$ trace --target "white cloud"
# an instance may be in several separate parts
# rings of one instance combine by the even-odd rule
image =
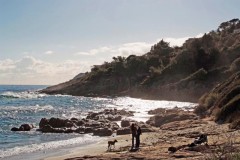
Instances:
[[[126,43],[121,45],[115,46],[106,46],[89,50],[90,51],[83,51],[75,53],[75,55],[95,56],[97,56],[95,55],[106,54],[112,57],[113,56],[127,56],[133,54],[137,55],[141,55],[145,53],[150,50],[150,48],[152,45],[152,43],[140,42],[137,42],[133,43]]]
[[[94,56],[101,55],[105,54],[104,58],[105,57],[108,59],[113,57],[114,56],[124,56],[126,57],[132,54],[137,55],[141,55],[147,53],[154,44],[158,43],[161,39],[157,39],[156,41],[150,43],[144,42],[139,42],[127,43],[119,45],[113,46],[106,46],[92,49],[88,51],[81,51],[74,54],[76,55],[83,56]],[[164,41],[166,41],[170,43],[170,46],[181,46],[186,40],[190,38],[191,37],[185,37],[181,38],[163,38]],[[199,34],[197,37],[201,36],[203,34]]]
[[[93,49],[92,49],[86,52],[77,52],[76,55],[85,55],[90,56],[102,53],[110,52],[112,49],[108,47],[99,47],[101,48]]]
[[[184,37],[182,38],[164,38],[163,40],[170,43],[170,46],[181,46],[186,40],[190,38],[191,37]]]
[[[50,51],[46,51],[44,54],[50,55],[54,53],[53,51],[49,50]]]
[[[72,78],[79,73],[84,72],[90,69],[90,67],[85,61],[84,63],[77,61],[71,60],[67,60],[61,63],[55,63],[45,62],[43,61],[30,56],[27,56],[15,61],[10,59],[8,59],[0,61],[0,84],[55,84],[66,81]]]
[[[13,60],[9,59],[5,59],[5,60],[0,61],[0,72],[6,72],[11,69],[13,69],[17,66],[15,66]]]

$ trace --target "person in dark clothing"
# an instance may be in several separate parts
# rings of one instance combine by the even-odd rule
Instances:
[[[135,148],[134,147],[134,138],[136,138],[137,130],[137,129],[134,124],[133,122],[131,126],[131,128],[130,126],[132,137],[132,145],[131,149]]]
[[[140,136],[142,132],[141,133],[141,129],[138,125],[138,128],[136,134],[136,148],[139,148],[140,144]]]

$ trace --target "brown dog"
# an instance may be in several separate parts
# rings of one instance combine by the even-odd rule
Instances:
[[[113,141],[108,141],[108,150],[111,149],[111,146],[114,146],[115,149],[115,143],[118,142],[116,139]]]

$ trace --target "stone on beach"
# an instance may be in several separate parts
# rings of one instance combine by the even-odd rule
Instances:
[[[19,128],[15,127],[12,128],[11,131],[29,131],[35,127],[31,124],[22,124]]]
[[[108,128],[97,128],[99,129],[94,129],[93,131],[93,135],[98,136],[111,136],[112,134],[112,130]]]

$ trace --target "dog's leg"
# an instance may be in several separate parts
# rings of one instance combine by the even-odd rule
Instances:
[[[108,152],[110,148],[110,144],[108,144]]]

